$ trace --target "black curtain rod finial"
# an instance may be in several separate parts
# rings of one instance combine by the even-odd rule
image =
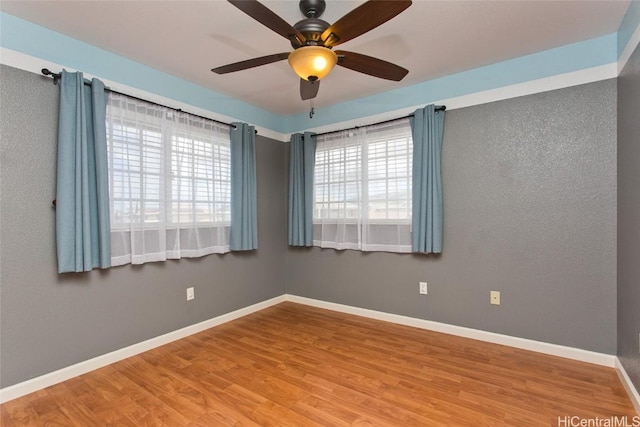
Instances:
[[[46,68],[42,68],[44,69],[41,69],[41,73],[46,76],[50,76],[54,79],[53,80],[54,85],[57,85],[59,80],[62,77],[60,76],[62,75],[51,72],[49,69]]]

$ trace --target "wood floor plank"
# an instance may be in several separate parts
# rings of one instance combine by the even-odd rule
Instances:
[[[379,426],[523,426],[558,425],[558,417],[575,416],[591,419],[627,416],[630,421],[637,415],[614,369],[518,349],[290,303],[283,303],[0,405],[0,419],[3,427],[55,425],[74,426]]]
[[[2,426],[23,426],[36,425],[39,417],[37,413],[30,403],[31,399],[20,398],[13,401],[9,404],[0,405],[0,412],[2,415]]]

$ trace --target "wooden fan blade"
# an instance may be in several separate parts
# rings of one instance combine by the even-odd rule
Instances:
[[[283,60],[288,58],[289,54],[288,52],[286,53],[279,53],[251,59],[238,62],[234,63],[211,69],[212,72],[219,74],[224,74],[243,70],[264,65]]]
[[[279,16],[262,4],[256,0],[227,0],[233,5],[242,11],[246,14],[275,32],[279,34],[293,42],[295,41],[297,45],[304,45],[305,39],[304,35],[297,30]]]
[[[361,35],[377,27],[396,16],[407,8],[412,4],[412,0],[370,0],[348,13],[328,28],[322,33],[321,37],[326,47],[332,47],[345,42]]]
[[[376,77],[389,80],[400,81],[408,74],[408,70],[395,64],[376,58],[361,54],[345,51],[334,51],[338,56],[338,60],[337,65],[359,72]]]
[[[300,91],[301,99],[304,100],[312,99],[316,97],[319,89],[320,81],[318,80],[311,82],[304,79],[300,79]]]

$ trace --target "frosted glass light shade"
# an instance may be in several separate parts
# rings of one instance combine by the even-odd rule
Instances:
[[[326,47],[316,46],[305,46],[297,49],[289,54],[288,61],[291,67],[300,78],[313,81],[320,80],[328,75],[335,65],[338,59],[336,53]]]

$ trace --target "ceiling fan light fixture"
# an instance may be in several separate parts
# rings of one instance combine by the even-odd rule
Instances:
[[[329,74],[338,61],[338,58],[335,52],[328,48],[320,46],[305,46],[297,49],[289,54],[288,61],[291,67],[300,78],[310,81],[321,80]]]

